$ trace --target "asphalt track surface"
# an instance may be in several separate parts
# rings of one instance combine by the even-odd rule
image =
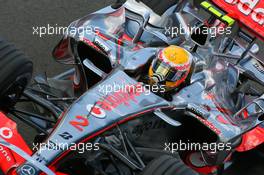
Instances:
[[[53,75],[65,70],[64,66],[57,63],[52,59],[51,53],[56,44],[57,44],[63,35],[57,34],[40,36],[33,32],[36,27],[59,26],[66,27],[73,21],[94,11],[103,7],[112,2],[111,0],[62,0],[0,0],[0,36],[16,44],[16,46],[22,50],[33,60],[35,73],[47,72],[48,75]]]
[[[43,73],[47,72],[47,75],[52,76],[65,70],[69,67],[58,64],[52,59],[51,52],[62,36],[63,35],[45,35],[41,37],[33,33],[35,28],[49,25],[52,26],[62,26],[66,27],[69,23],[79,18],[97,10],[111,3],[111,0],[73,0],[71,1],[61,0],[0,0],[0,36],[14,43],[19,48],[25,52],[32,60],[34,64],[34,74]],[[230,175],[264,175],[264,157],[259,156],[259,154],[255,152],[251,152],[242,155],[238,162],[233,166],[234,167],[223,174]],[[28,136],[33,132],[24,125],[19,131],[25,136]]]

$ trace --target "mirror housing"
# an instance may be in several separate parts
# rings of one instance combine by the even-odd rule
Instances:
[[[52,53],[53,58],[58,62],[62,64],[69,65],[73,65],[75,64],[75,60],[72,51],[71,42],[71,38],[67,37],[68,38],[63,38],[57,45],[54,49]]]

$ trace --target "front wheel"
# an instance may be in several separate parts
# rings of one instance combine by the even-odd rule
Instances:
[[[23,52],[15,48],[15,46],[11,44],[0,38],[0,67],[1,65],[0,72],[0,109],[3,110],[7,110],[11,107],[15,105],[15,104],[22,94],[25,88],[30,81],[32,75],[33,65],[31,61],[25,56]]]
[[[179,158],[173,157],[168,155],[164,155],[155,159],[147,165],[142,174],[143,175],[198,175],[198,173],[197,173],[189,167],[183,163],[183,161]]]

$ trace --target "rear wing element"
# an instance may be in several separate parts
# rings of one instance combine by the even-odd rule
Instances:
[[[239,0],[241,1],[235,0],[212,0],[216,5],[224,11],[231,17],[235,19],[244,25],[256,34],[263,38],[264,38],[264,1],[262,0]]]

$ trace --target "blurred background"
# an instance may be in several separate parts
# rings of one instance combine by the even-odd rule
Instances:
[[[72,1],[60,0],[15,0],[0,0],[0,37],[12,42],[20,49],[26,53],[32,60],[34,64],[34,74],[39,73],[47,73],[48,76],[52,76],[65,70],[69,67],[56,63],[53,59],[51,55],[53,49],[62,37],[62,35],[45,35],[41,37],[33,34],[33,27],[40,27],[49,25],[52,26],[59,26],[66,27],[73,21],[81,17],[93,12],[114,2],[114,0],[102,0],[98,1],[92,0],[76,0]],[[264,157],[260,155],[257,152],[254,151],[240,155],[238,160],[228,171],[223,174],[227,175],[264,175]],[[30,137],[32,130],[25,126],[19,122],[19,130],[29,143]]]
[[[76,0],[72,1],[60,0],[21,0],[0,0],[0,37],[12,42],[20,49],[24,51],[34,62],[34,73],[46,72],[50,76],[62,72],[66,67],[55,62],[51,55],[53,49],[62,37],[62,35],[45,35],[40,37],[32,32],[34,32],[33,28],[50,25],[51,26],[62,26],[66,27],[73,21],[99,9],[113,2],[113,0],[102,0],[98,1],[90,0]]]

